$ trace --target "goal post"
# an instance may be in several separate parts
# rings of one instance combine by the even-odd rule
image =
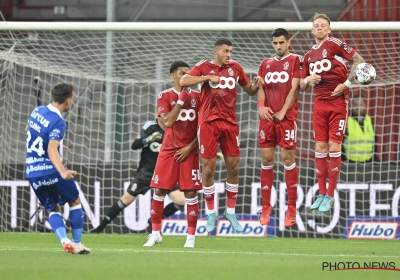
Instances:
[[[239,62],[250,77],[254,77],[262,60],[275,54],[271,44],[271,32],[277,28],[285,28],[290,32],[292,52],[303,56],[315,42],[310,32],[311,22],[267,22],[263,23],[185,22],[112,23],[100,22],[3,22],[0,26],[0,231],[49,231],[45,213],[40,208],[24,176],[25,151],[26,147],[24,128],[29,115],[35,106],[51,102],[50,90],[55,83],[63,81],[73,84],[76,96],[72,109],[63,116],[69,125],[64,142],[71,150],[64,153],[65,164],[70,168],[78,171],[77,182],[81,191],[82,204],[85,211],[85,232],[97,226],[111,205],[124,193],[139,164],[140,152],[130,150],[130,146],[146,121],[155,119],[157,94],[172,85],[168,67],[175,60],[183,60],[192,66],[201,60],[213,58],[213,44],[220,37],[230,38],[233,43],[233,58]],[[377,69],[377,79],[367,86],[352,85],[351,95],[361,95],[366,99],[368,113],[374,121],[378,162],[363,164],[343,164],[337,188],[335,206],[328,215],[308,210],[318,189],[314,168],[314,143],[312,139],[312,106],[314,95],[312,89],[299,94],[297,165],[299,170],[298,207],[297,224],[290,229],[283,226],[287,202],[283,168],[278,147],[275,157],[275,179],[272,193],[273,217],[269,228],[259,228],[258,219],[261,202],[259,177],[261,157],[257,141],[257,126],[258,118],[256,98],[249,96],[239,88],[236,110],[239,124],[241,153],[239,195],[236,212],[247,230],[244,235],[262,236],[339,238],[348,236],[356,238],[396,238],[399,219],[400,179],[399,129],[400,125],[400,55],[400,22],[331,22],[332,35],[343,40]],[[151,192],[141,196],[105,229],[110,233],[142,233],[146,231],[150,210]],[[221,215],[226,205],[224,190],[226,172],[224,163],[218,160],[216,173],[218,210]],[[233,235],[220,220],[217,235]],[[206,213],[203,195],[199,194],[201,222]],[[181,225],[179,215],[170,224]],[[178,234],[170,227],[168,234]],[[68,211],[64,211],[64,218],[68,220]]]

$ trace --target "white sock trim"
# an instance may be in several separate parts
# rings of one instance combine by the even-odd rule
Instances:
[[[261,164],[261,168],[264,170],[268,170],[273,169],[273,166],[275,165],[265,166]]]
[[[315,152],[315,157],[318,158],[326,158],[328,154],[327,152]]]
[[[225,187],[226,191],[237,193],[238,191],[238,184],[232,184],[227,182]]]
[[[154,200],[163,202],[165,200],[165,196],[158,196],[154,194],[153,197]]]
[[[82,207],[80,203],[79,205],[78,205],[71,207],[70,206],[70,211],[78,209],[81,209]]]
[[[198,197],[194,197],[196,198],[185,198],[186,204],[189,205],[194,205],[198,203]]]
[[[287,166],[284,165],[285,170],[291,170],[295,168],[296,167],[296,163],[291,164],[293,165]]]
[[[51,212],[49,215],[50,218],[52,215],[57,215],[61,216],[61,213],[57,212]]]
[[[209,195],[214,194],[215,192],[215,185],[213,185],[209,187],[204,187],[203,185],[203,193]]]
[[[329,156],[332,157],[340,157],[341,155],[341,151],[337,152],[329,152]]]

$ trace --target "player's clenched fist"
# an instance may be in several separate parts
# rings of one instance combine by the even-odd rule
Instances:
[[[153,133],[146,138],[146,144],[148,144],[158,140],[161,140],[162,138],[162,134],[159,132],[157,131]]]
[[[70,180],[74,178],[74,177],[77,173],[76,171],[72,170],[66,170],[60,174],[62,178],[66,180]]]

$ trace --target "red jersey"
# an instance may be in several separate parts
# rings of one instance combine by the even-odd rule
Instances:
[[[167,154],[165,153],[175,154],[177,150],[190,144],[197,135],[198,121],[198,113],[200,106],[200,93],[190,89],[189,95],[184,104],[176,121],[171,128],[165,127],[165,132],[163,142],[161,147],[160,154]],[[178,96],[179,92],[172,88],[159,92],[157,103],[158,111],[158,115],[172,111],[173,108],[178,100]],[[197,149],[193,149],[192,153],[198,153]]]
[[[275,57],[273,58],[264,59],[261,63],[259,68],[258,75],[263,78],[265,82],[263,86],[265,94],[265,101],[266,107],[270,107],[274,113],[275,113],[281,110],[292,87],[292,78],[300,78],[300,57],[291,53],[281,59]],[[285,117],[290,120],[296,121],[297,117],[298,107],[296,98],[296,100],[286,113]]]
[[[304,57],[303,66],[301,76],[303,79],[312,74],[316,74],[321,76],[321,82],[313,87],[316,94],[316,100],[333,99],[331,95],[335,88],[346,81],[347,77],[347,68],[346,64],[352,57],[356,51],[339,39],[331,37],[329,39],[321,43],[319,46],[315,45],[308,51]],[[349,95],[349,91],[347,89],[342,96],[347,99]]]
[[[250,80],[239,63],[231,59],[226,66],[219,66],[203,59],[190,70],[186,73],[192,76],[209,76],[213,75],[220,76],[220,84],[215,84],[208,82],[203,83],[201,87],[201,108],[199,118],[199,124],[212,121],[216,119],[222,119],[237,125],[236,114],[235,110],[237,98],[237,83],[242,86],[246,85]]]

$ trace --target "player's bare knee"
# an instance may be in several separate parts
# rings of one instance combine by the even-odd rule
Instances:
[[[129,205],[134,201],[136,197],[134,196],[133,196],[127,192],[120,198],[120,199],[124,205]]]
[[[263,157],[262,160],[262,165],[265,166],[272,166],[274,163],[274,158],[269,158]]]
[[[239,165],[237,164],[238,165],[227,166],[227,169],[228,177],[235,177],[239,176]]]
[[[78,196],[77,200],[76,200],[72,202],[68,202],[69,206],[71,207],[76,206],[80,204],[81,204],[80,198]]]
[[[214,170],[208,167],[204,167],[203,169],[203,173],[202,175],[204,180],[210,180],[214,178]]]
[[[167,192],[167,190],[163,189],[156,188],[155,191],[155,195],[160,196],[166,196]]]
[[[186,191],[184,192],[185,198],[193,198],[197,196],[197,191]]]

